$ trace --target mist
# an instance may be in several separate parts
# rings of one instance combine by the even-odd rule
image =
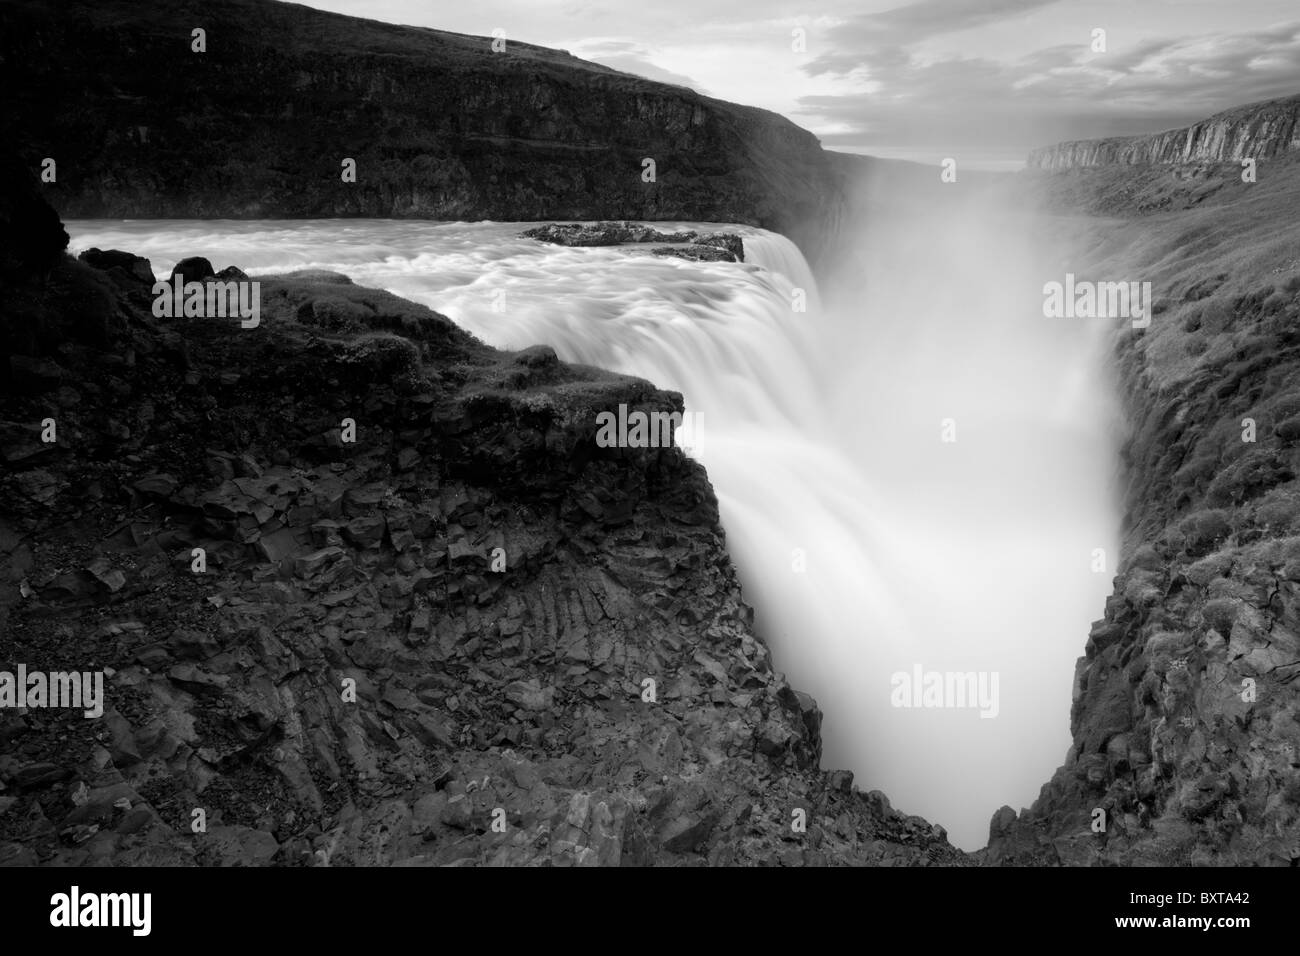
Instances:
[[[990,817],[1000,805],[1027,806],[1067,753],[1073,671],[1093,619],[1100,618],[1118,559],[1119,515],[1116,482],[1120,420],[1105,356],[1116,325],[1104,319],[1045,319],[1042,288],[1075,261],[1069,221],[1037,214],[1009,177],[968,186],[941,182],[937,169],[911,181],[877,180],[856,197],[856,213],[837,240],[818,315],[819,380],[826,384],[821,425],[847,460],[858,489],[826,514],[827,526],[801,529],[807,569],[802,576],[776,573],[788,555],[737,548],[742,570],[775,586],[760,600],[760,626],[771,627],[777,657],[795,684],[815,691],[824,712],[825,766],[854,769],[860,784],[888,792],[896,808],[944,824],[953,843],[969,850],[985,845]],[[976,675],[996,690],[996,706],[918,706],[920,690],[906,690],[916,672]],[[812,628],[785,591],[815,593],[824,619]]]

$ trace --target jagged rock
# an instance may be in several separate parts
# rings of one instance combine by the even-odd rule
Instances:
[[[866,793],[865,798],[866,801],[876,815],[883,818],[889,818],[893,813],[893,809],[887,796],[882,792],[878,790],[873,790]]]
[[[568,246],[610,246],[637,243],[689,243],[689,246],[661,247],[650,250],[654,255],[675,257],[695,261],[744,261],[743,239],[733,234],[701,235],[693,231],[666,233],[649,226],[625,222],[585,223],[552,223],[523,231],[519,236],[550,243]]]
[[[37,762],[23,766],[14,772],[10,777],[11,782],[21,791],[32,791],[44,789],[66,779],[73,774],[68,768],[49,762]]]
[[[589,224],[571,223],[552,223],[527,230],[519,234],[523,238],[530,238],[545,242],[569,246],[608,246],[629,243],[660,242],[690,242],[698,236],[695,232],[666,233],[649,226],[626,222],[602,222]]]
[[[664,827],[661,838],[665,849],[673,853],[684,853],[692,851],[707,839],[712,831],[715,821],[711,814],[683,814],[673,820]]]
[[[344,528],[344,534],[347,540],[356,547],[365,549],[378,547],[382,541],[386,530],[386,523],[384,517],[376,514],[353,518]]]
[[[722,261],[736,261],[735,256],[726,249],[709,246],[694,246],[692,247],[661,247],[651,250],[654,255],[662,257],[673,257],[687,260],[715,262]]]
[[[92,248],[82,253],[78,258],[94,268],[106,271],[110,269],[118,268],[152,287],[156,280],[149,260],[131,253],[118,250],[101,250],[97,248]]]
[[[220,826],[210,828],[198,838],[199,852],[204,859],[217,866],[264,866],[272,861],[280,848],[272,834],[241,825]]]
[[[313,577],[327,565],[343,557],[346,553],[342,547],[333,546],[323,548],[309,554],[298,557],[295,561],[295,573],[298,577],[307,578]]]
[[[741,262],[745,261],[744,241],[740,236],[729,233],[718,233],[707,235],[701,235],[692,240],[693,243],[704,246],[714,246],[722,249],[729,253],[733,261]]]
[[[111,592],[119,591],[126,584],[126,578],[122,571],[112,567],[106,559],[100,558],[87,567],[87,571],[102,585]]]
[[[1230,109],[1189,127],[1152,134],[1062,143],[1031,151],[1027,161],[1029,168],[1057,171],[1083,166],[1237,162],[1244,158],[1269,159],[1300,147],[1300,137],[1295,134],[1300,125],[1300,95]]]
[[[518,681],[506,686],[503,692],[506,698],[525,710],[539,711],[548,709],[552,706],[554,694],[554,687],[542,688],[537,680],[533,679],[529,681]]]
[[[164,498],[168,498],[176,490],[177,482],[173,476],[165,474],[150,474],[134,482],[132,487],[143,494]]]
[[[760,751],[769,756],[777,756],[785,751],[795,736],[787,724],[771,718],[763,724],[758,733],[758,744]]]

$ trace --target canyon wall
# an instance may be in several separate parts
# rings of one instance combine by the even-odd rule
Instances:
[[[1205,204],[1162,203],[1184,186],[1166,173],[1147,182],[1142,200],[1169,211],[1147,215],[1135,202],[1134,178],[1092,169],[1029,177],[1021,184],[1059,207],[1106,208],[1107,219],[1062,219],[1092,251],[1069,265],[1089,277],[1151,281],[1155,304],[1150,328],[1117,330],[1114,349],[1129,432],[1123,448],[1124,540],[1113,593],[1092,628],[1074,678],[1070,753],[1030,808],[995,813],[982,861],[1005,864],[1126,865],[1297,865],[1300,861],[1300,569],[1300,241],[1300,161],[1285,156],[1260,162],[1258,183],[1242,185],[1238,166],[1201,170],[1198,189],[1214,197]]]
[[[1300,149],[1300,95],[1230,109],[1185,128],[1143,135],[1065,142],[1032,151],[1027,160],[1028,168],[1056,171],[1074,168],[1113,165],[1139,166],[1164,164],[1237,162],[1245,158],[1270,159]]]
[[[3,132],[33,170],[47,157],[57,162],[57,181],[46,194],[64,218],[408,217],[449,220],[682,219],[747,223],[783,232],[815,257],[838,207],[839,185],[815,137],[778,115],[608,69],[563,53],[507,39],[504,52],[492,52],[492,39],[379,23],[266,0],[220,0],[188,3],[75,0],[60,4],[7,0],[0,4],[0,67],[8,93]],[[191,30],[205,29],[206,52],[191,52]],[[356,160],[356,182],[342,182],[342,160]],[[655,181],[642,179],[644,159],[655,160]]]

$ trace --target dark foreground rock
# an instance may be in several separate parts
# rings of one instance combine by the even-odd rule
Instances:
[[[0,629],[5,635],[0,669],[103,671],[106,698],[101,719],[59,709],[0,709],[0,863],[74,865],[421,865],[964,864],[940,830],[853,786],[850,775],[820,771],[820,713],[814,700],[788,686],[757,634],[725,550],[715,498],[703,469],[675,448],[603,449],[594,443],[596,413],[622,404],[650,412],[681,411],[681,397],[641,381],[559,362],[547,346],[509,354],[485,347],[437,313],[324,272],[261,279],[261,325],[247,330],[234,319],[154,319],[147,261],[104,251],[0,287],[0,334],[11,371],[0,434]]]

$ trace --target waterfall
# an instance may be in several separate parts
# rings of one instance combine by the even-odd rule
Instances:
[[[795,244],[782,236],[742,226],[746,263],[697,263],[620,248],[565,248],[517,238],[527,224],[364,221],[68,223],[75,247],[128,248],[151,258],[159,275],[185,254],[258,273],[308,267],[332,269],[431,306],[497,348],[551,344],[562,359],[633,374],[683,393],[688,411],[703,415],[704,432],[692,453],[706,466],[717,495],[731,553],[761,633],[794,686],[812,693],[824,709],[825,766],[852,769],[863,786],[887,791],[896,806],[946,825],[954,842],[971,849],[983,845],[989,818],[1001,803],[1027,804],[1065,754],[1072,668],[1110,580],[1087,568],[1093,547],[1112,548],[1116,532],[1107,483],[1114,456],[1101,421],[1106,398],[1094,388],[1098,337],[1032,316],[1050,241],[1019,224],[951,207],[861,229],[844,270],[821,289]],[[972,711],[915,710],[896,707],[890,676],[920,666],[928,670],[999,672],[1001,701],[997,720]],[[955,419],[957,442],[939,440],[944,419]],[[677,223],[660,228],[724,229],[714,224]]]
[[[782,277],[794,287],[805,290],[812,300],[808,305],[815,315],[820,304],[817,289],[817,283],[804,257],[796,245],[785,236],[772,233],[756,233],[744,235],[745,261],[759,266],[771,273]]]

